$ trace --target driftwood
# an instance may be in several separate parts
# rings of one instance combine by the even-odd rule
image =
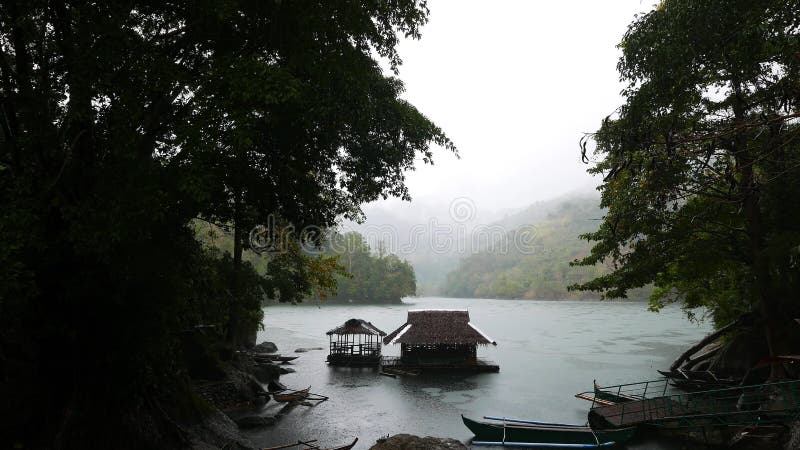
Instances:
[[[684,352],[670,367],[670,371],[675,371],[683,365],[693,355],[720,337],[737,328],[743,325],[752,323],[755,317],[755,313],[749,313],[741,315],[738,319],[710,334]],[[694,360],[695,363],[701,358],[705,359],[705,354]],[[715,353],[713,351],[708,353]]]

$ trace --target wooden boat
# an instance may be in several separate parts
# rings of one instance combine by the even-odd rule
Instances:
[[[263,448],[260,450],[281,450],[299,446],[314,447],[313,443],[317,441],[317,439],[312,439],[307,441],[298,441],[297,443],[280,445],[278,446]]]
[[[283,362],[287,362],[295,360],[299,358],[299,356],[285,356],[278,354],[254,354],[253,357],[256,361],[263,361],[276,362],[274,361]]]
[[[352,443],[342,446],[330,448],[323,449],[313,443],[317,442],[317,439],[314,439],[306,441],[299,441],[293,444],[287,444],[274,447],[264,448],[261,450],[279,450],[288,449],[293,447],[302,446],[303,449],[320,450],[349,450],[353,448],[358,441],[357,436]]]
[[[462,416],[462,421],[474,434],[473,445],[525,446],[563,448],[602,448],[625,443],[635,435],[636,427],[630,427],[617,429],[595,430],[590,427],[581,425],[540,422],[494,417],[483,417],[496,422],[480,422]]]
[[[329,449],[330,450],[349,450],[353,448],[356,444],[358,442],[358,438],[356,437],[353,442],[347,445],[342,446]]]
[[[615,393],[611,391],[606,390],[602,390],[595,380],[593,382],[594,392],[595,398],[616,404],[617,403],[622,403],[637,400],[635,397],[621,393]]]
[[[296,401],[304,399],[308,397],[309,393],[311,386],[303,390],[292,391],[287,393],[273,393],[272,395],[274,400],[278,402],[285,402]]]
[[[299,358],[299,356],[279,356],[271,359],[274,361],[285,362],[289,362],[295,360]]]

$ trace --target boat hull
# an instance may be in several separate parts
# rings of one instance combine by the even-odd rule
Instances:
[[[285,402],[298,401],[307,398],[309,394],[310,387],[303,390],[286,393],[276,393],[272,394],[274,401],[285,403]]]
[[[544,425],[479,422],[462,416],[463,423],[475,434],[475,440],[484,441],[557,444],[578,444],[591,445],[604,444],[612,442],[621,444],[631,439],[636,431],[635,427],[621,429],[599,430],[593,430],[589,427],[570,425]]]
[[[636,399],[631,397],[614,393],[609,391],[603,390],[595,383],[594,386],[594,392],[595,398],[609,402],[614,403],[622,403],[629,402]]]

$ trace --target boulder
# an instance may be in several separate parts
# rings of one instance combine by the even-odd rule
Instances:
[[[255,366],[253,370],[253,374],[257,380],[263,383],[269,383],[273,381],[278,379],[281,373],[281,367],[275,364],[266,363],[262,363]]]
[[[406,434],[398,434],[385,439],[379,439],[377,443],[370,448],[370,450],[466,450],[469,448],[459,441],[451,438],[422,437]]]
[[[277,346],[271,342],[266,341],[254,346],[253,349],[255,352],[264,353],[274,353],[278,351]]]
[[[235,422],[239,428],[245,429],[252,428],[257,428],[272,425],[276,422],[276,418],[269,416],[258,416],[254,415],[252,416],[247,416],[236,419]]]
[[[785,450],[795,450],[800,448],[800,422],[794,422],[789,424],[789,437],[784,447]]]
[[[268,388],[267,388],[269,392],[282,391],[287,390],[287,387],[278,381],[271,381],[269,382],[268,383]]]
[[[256,449],[255,445],[241,435],[235,422],[217,409],[213,409],[211,412],[205,415],[201,422],[197,423],[187,424],[185,428],[190,439],[190,448],[197,450],[204,450],[225,448],[228,449]]]

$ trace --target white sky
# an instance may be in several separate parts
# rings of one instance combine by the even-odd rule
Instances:
[[[405,97],[444,130],[460,149],[460,160],[442,150],[435,151],[435,166],[424,166],[420,160],[416,171],[408,173],[407,182],[416,203],[447,204],[455,198],[468,197],[481,210],[515,208],[575,191],[590,191],[598,182],[585,172],[588,166],[581,163],[578,144],[583,132],[595,131],[603,118],[614,111],[622,102],[616,66],[619,56],[617,46],[635,13],[653,9],[653,0],[510,1],[430,0],[430,22],[422,30],[422,40],[405,40],[398,48],[404,63],[400,68],[400,77],[406,85]],[[372,208],[395,208],[392,200],[366,206],[367,215]]]

